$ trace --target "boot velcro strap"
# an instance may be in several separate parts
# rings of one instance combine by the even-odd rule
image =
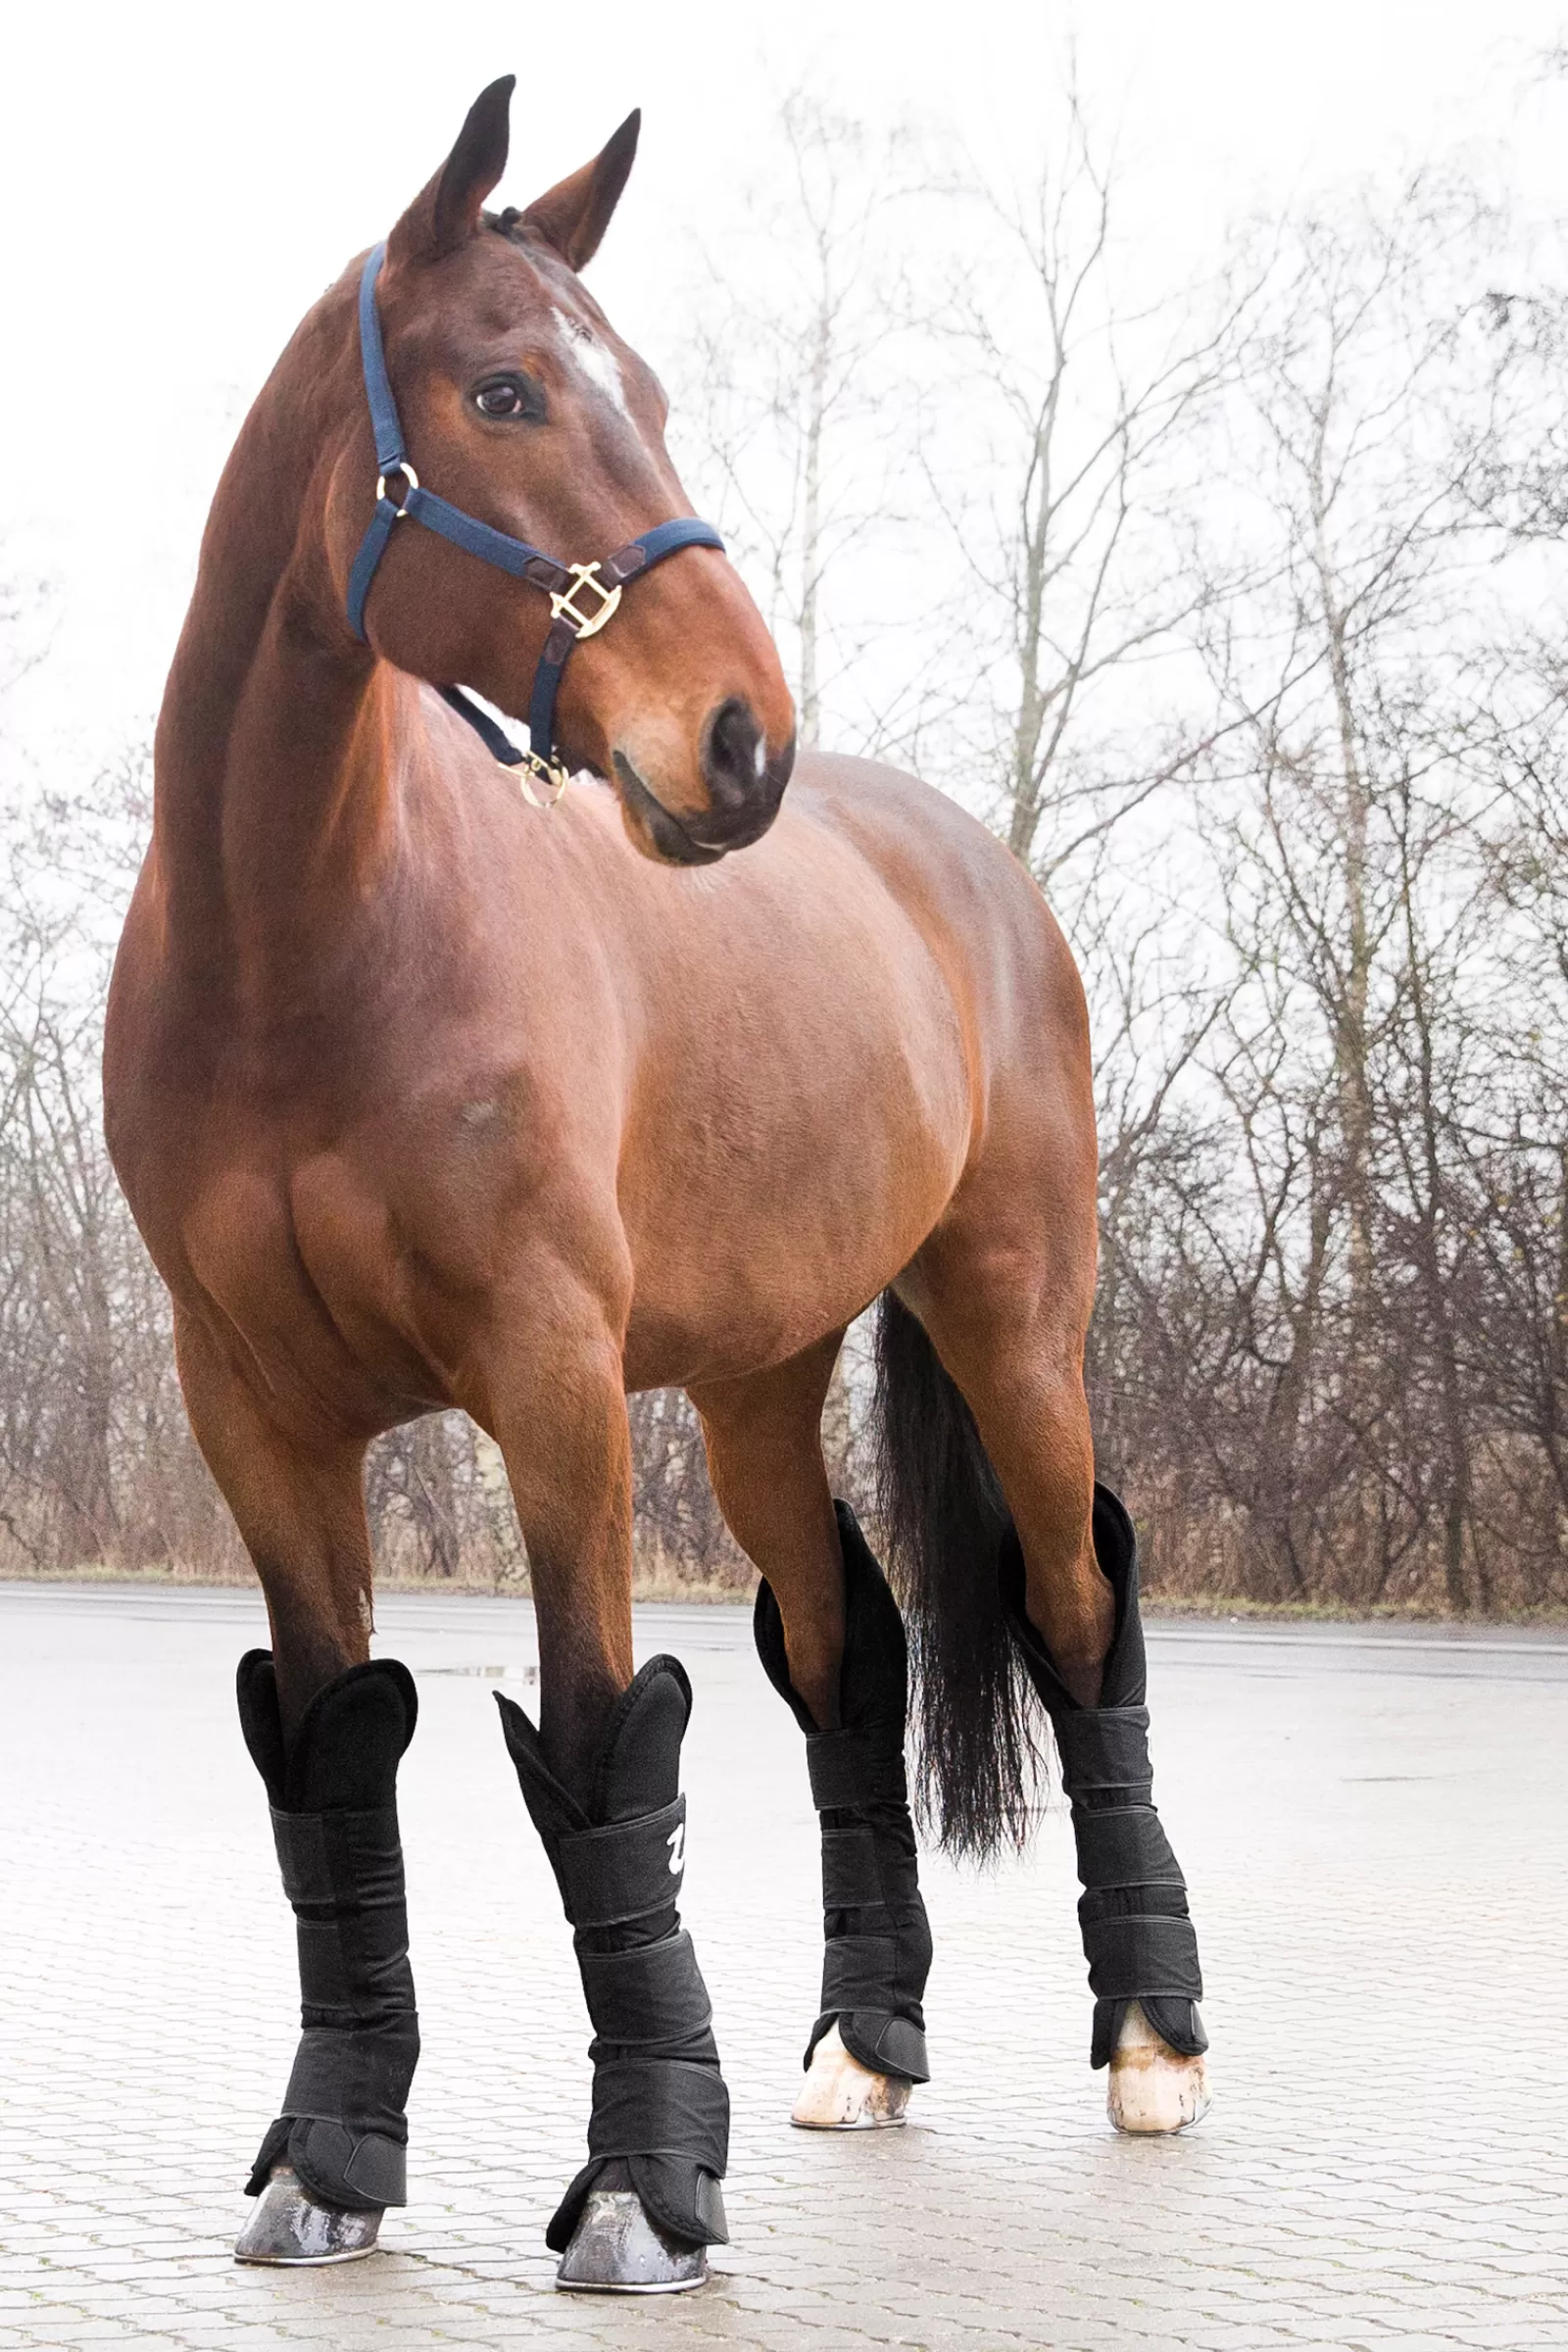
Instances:
[[[860,1933],[831,1936],[824,1944],[821,2005],[823,2012],[859,2008],[888,2008],[898,1961],[898,1945],[896,1936]]]
[[[626,2046],[686,2041],[711,2024],[711,2008],[689,1933],[683,1930],[657,1942],[618,1952],[579,1952],[579,1965],[587,2003],[596,2035],[606,2042]]]
[[[717,2067],[661,2058],[596,2065],[588,2143],[592,2158],[656,2155],[688,2158],[719,2178],[727,2167],[729,2098]]]
[[[858,1823],[850,1827],[821,1831],[823,1906],[828,1911],[880,1904],[885,1900],[875,1836],[867,1824]]]
[[[1093,1789],[1149,1788],[1152,1777],[1147,1742],[1150,1719],[1147,1707],[1085,1709],[1057,1715],[1054,1726],[1061,1760],[1064,1785],[1071,1798]]]
[[[858,1820],[842,1827],[824,1828],[821,1833],[823,1907],[828,1912],[872,1906],[913,1904],[919,1901],[917,1859],[913,1853],[905,1851],[889,1837],[878,1837],[872,1824]]]
[[[283,2102],[284,2114],[330,2119],[360,2131],[374,2130],[399,2142],[407,2142],[407,2125],[404,2104],[420,2048],[416,2018],[412,2009],[384,2023],[348,2029],[311,2025],[301,2034]]]
[[[308,2030],[321,2029],[341,2033],[392,2029],[415,2013],[416,2001],[402,1908],[396,1914],[368,1920],[355,1914],[318,1921],[300,1916],[295,1924],[303,2024]]]
[[[302,1814],[271,1810],[273,1834],[285,1889],[295,1913],[303,2021],[308,2028],[351,2029],[379,2026],[414,2010],[415,2000],[408,1951],[403,1862],[395,1807],[368,1811]]]
[[[1079,1877],[1084,1888],[1096,1890],[1162,1885],[1183,1887],[1185,1883],[1157,1814],[1152,1805],[1075,1812],[1073,1817]]]
[[[555,1857],[566,1917],[577,1928],[607,1927],[632,1922],[675,1905],[683,1879],[686,1807],[684,1795],[670,1805],[635,1819],[566,1836],[561,1839]]]
[[[1202,1993],[1195,1929],[1187,1917],[1141,1913],[1081,1923],[1091,1989],[1101,1999],[1121,1999],[1146,1996],[1199,2000]]]
[[[288,2158],[309,2193],[318,2203],[356,2211],[406,2204],[406,2146],[376,2132],[355,2133],[331,2117],[297,2116],[291,2119],[287,2142]]]
[[[285,1894],[292,1905],[317,1907],[350,1903],[358,1909],[404,1901],[403,1864],[396,1807],[370,1810],[293,1813],[271,1808],[271,1823]]]
[[[880,1754],[862,1734],[843,1730],[809,1735],[806,1742],[812,1802],[817,1810],[850,1809],[876,1801],[906,1803],[908,1790],[902,1752]]]
[[[931,2079],[924,2031],[909,2019],[883,2011],[863,2010],[839,2012],[836,2018],[841,2039],[851,2055],[870,2071],[923,2083]],[[822,2031],[834,2019],[824,2021]]]

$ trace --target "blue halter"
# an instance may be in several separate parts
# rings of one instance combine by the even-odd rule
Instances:
[[[348,618],[363,641],[367,596],[397,522],[407,518],[428,528],[461,549],[516,578],[528,580],[549,594],[553,620],[534,675],[528,712],[530,751],[522,752],[456,686],[440,689],[444,698],[475,730],[501,764],[523,769],[552,786],[555,799],[564,790],[569,774],[556,755],[554,733],[556,704],[564,668],[573,645],[603,628],[619,606],[623,586],[680,549],[695,545],[723,550],[723,542],[713,526],[691,517],[653,526],[603,561],[564,565],[535,547],[474,518],[420,485],[409,457],[386,366],[375,290],[385,255],[384,243],[368,255],[359,292],[359,327],[365,386],[374,437],[378,475],[374,513],[352,564],[347,597]],[[401,475],[406,486],[399,504],[387,490],[388,476]]]

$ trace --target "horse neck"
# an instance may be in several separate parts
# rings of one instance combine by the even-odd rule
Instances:
[[[307,317],[255,403],[220,479],[204,538],[198,577],[161,710],[156,747],[154,857],[168,907],[171,948],[208,970],[238,958],[259,978],[270,968],[298,976],[316,939],[340,936],[343,907],[363,903],[375,869],[394,850],[395,808],[389,783],[397,680],[351,634],[338,607],[323,535],[326,487],[359,385],[351,286],[338,285]]]

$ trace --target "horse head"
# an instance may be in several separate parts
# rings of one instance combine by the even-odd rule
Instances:
[[[373,296],[387,373],[411,463],[402,472],[464,516],[571,564],[604,559],[659,524],[691,512],[662,441],[667,404],[654,372],[615,333],[582,282],[631,170],[640,120],[634,113],[593,161],[521,211],[485,209],[507,160],[510,76],[478,97],[448,159],[391,231]],[[793,707],[768,631],[739,576],[716,547],[690,545],[627,586],[610,626],[583,631],[563,670],[554,727],[562,760],[613,781],[632,841],[656,861],[701,864],[758,840],[774,818],[794,760]],[[469,685],[510,716],[525,718],[553,615],[536,578],[513,576],[437,533],[404,526],[389,532],[359,625],[374,653],[437,686]],[[346,590],[378,470],[364,399],[331,479],[326,514],[329,562]],[[598,622],[605,593],[591,582],[574,614]]]

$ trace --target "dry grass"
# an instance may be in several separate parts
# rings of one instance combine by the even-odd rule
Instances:
[[[1141,1597],[1145,1616],[1151,1620],[1228,1622],[1268,1621],[1341,1623],[1393,1622],[1439,1624],[1568,1624],[1568,1605],[1506,1609],[1489,1618],[1476,1612],[1461,1618],[1424,1599],[1358,1607],[1341,1599],[1269,1602],[1239,1595],[1168,1594],[1146,1591]],[[0,1581],[58,1585],[252,1590],[255,1580],[248,1571],[192,1567],[164,1560],[133,1569],[116,1563],[90,1563],[64,1570],[9,1566]],[[633,1601],[750,1606],[756,1579],[727,1569],[713,1576],[691,1572],[656,1545],[640,1545],[633,1572]],[[381,1593],[426,1592],[490,1597],[529,1595],[527,1575],[439,1577],[393,1573],[377,1576],[376,1591]]]

